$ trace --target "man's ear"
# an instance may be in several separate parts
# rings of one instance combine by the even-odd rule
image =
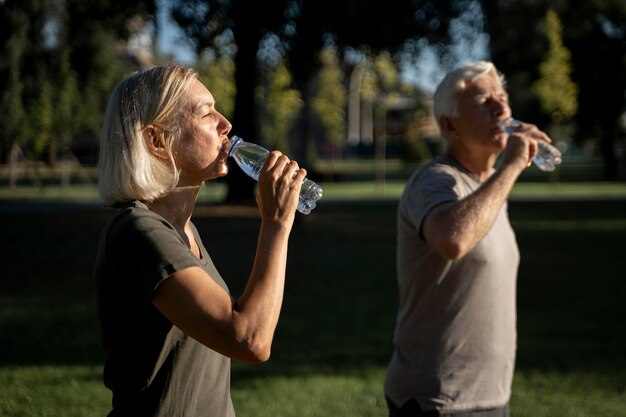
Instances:
[[[142,130],[142,134],[147,147],[151,154],[161,159],[166,159],[168,158],[164,143],[162,139],[161,130],[157,126],[151,125],[146,125]]]
[[[453,122],[451,118],[446,116],[441,116],[439,120],[440,127],[448,138],[452,137],[456,131],[456,129]]]

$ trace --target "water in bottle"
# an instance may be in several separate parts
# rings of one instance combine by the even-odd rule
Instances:
[[[538,168],[543,171],[550,172],[555,170],[557,165],[559,165],[562,161],[562,156],[560,151],[555,147],[543,141],[537,141],[538,150],[536,155],[534,156],[533,161]],[[500,124],[500,127],[509,135],[517,129],[521,127],[522,122],[512,118],[504,119]]]
[[[241,169],[249,176],[255,180],[258,180],[259,173],[269,152],[268,150],[254,143],[246,142],[241,138],[233,135],[228,153],[236,162]],[[309,179],[305,178],[302,184],[298,204],[298,211],[304,214],[308,214],[316,207],[316,203],[322,196],[322,188],[317,184]]]

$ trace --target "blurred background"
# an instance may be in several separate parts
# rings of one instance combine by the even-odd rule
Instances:
[[[271,361],[258,367],[233,363],[233,399],[239,416],[386,416],[382,384],[390,355],[397,296],[395,280],[395,217],[398,198],[410,173],[445,149],[430,110],[434,88],[447,71],[467,60],[490,59],[506,77],[514,116],[547,130],[564,155],[562,166],[549,175],[532,166],[522,174],[508,205],[522,255],[518,288],[519,346],[511,407],[514,417],[622,416],[626,407],[626,343],[623,259],[626,243],[626,1],[620,0],[513,0],[262,0],[0,0],[0,417],[49,416],[103,416],[110,408],[110,394],[101,383],[101,358],[91,275],[100,230],[112,213],[99,207],[96,168],[99,132],[106,101],[114,86],[129,72],[175,61],[195,67],[217,101],[217,108],[233,122],[233,134],[289,154],[324,188],[324,196],[310,216],[298,215],[291,244],[285,300]],[[255,184],[234,166],[228,177],[204,186],[194,218],[206,247],[235,295],[242,290],[253,259],[259,222],[254,203]]]
[[[465,60],[492,59],[507,78],[514,116],[534,123],[550,133],[568,161],[556,175],[536,177],[530,169],[527,180],[623,181],[625,177],[626,112],[626,3],[622,0],[581,0],[575,8],[566,1],[395,0],[391,1],[315,0],[277,0],[257,2],[230,0],[1,0],[0,5],[0,96],[0,184],[14,190],[21,185],[56,183],[65,186],[95,181],[99,129],[106,100],[114,85],[129,71],[175,61],[195,66],[217,100],[218,109],[232,121],[234,134],[293,155],[318,181],[376,180],[383,183],[402,179],[417,166],[441,151],[443,145],[431,114],[431,95],[444,73]],[[221,193],[229,201],[251,199],[254,184],[235,171]]]

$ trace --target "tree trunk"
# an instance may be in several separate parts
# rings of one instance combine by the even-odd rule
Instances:
[[[611,122],[607,120],[603,123],[604,125],[601,133],[600,144],[600,149],[604,164],[604,172],[606,180],[611,181],[617,180],[618,174],[618,160],[615,153],[615,130]]]
[[[255,102],[255,90],[257,78],[257,67],[256,56],[260,38],[260,31],[255,29],[255,23],[251,20],[256,16],[250,16],[240,7],[235,7],[233,13],[234,27],[234,38],[238,49],[235,58],[235,77],[236,91],[234,113],[232,122],[233,126],[232,133],[242,137],[245,141],[255,142],[259,140],[259,135],[256,121]],[[255,199],[255,181],[250,178],[230,159],[229,163],[230,169],[226,180],[228,190],[225,201],[229,203],[252,203]]]

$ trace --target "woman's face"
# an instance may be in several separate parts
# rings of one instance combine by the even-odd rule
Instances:
[[[214,98],[207,88],[199,81],[195,80],[189,92],[187,102],[181,112],[181,136],[174,146],[174,156],[177,167],[180,171],[179,186],[189,186],[198,185],[207,180],[224,176],[228,173],[227,158],[227,152],[230,142],[227,136],[232,126],[228,120],[216,110]]]

